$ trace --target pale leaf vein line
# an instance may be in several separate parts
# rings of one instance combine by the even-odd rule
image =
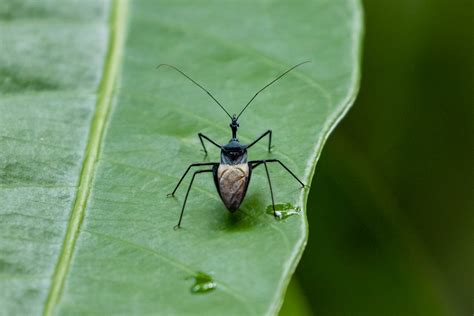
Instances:
[[[115,0],[112,6],[111,17],[109,27],[109,45],[102,78],[98,91],[97,103],[90,130],[78,186],[76,197],[67,227],[63,244],[53,276],[47,299],[44,306],[43,315],[53,315],[56,307],[59,303],[66,278],[69,270],[77,239],[84,216],[93,181],[95,169],[99,156],[108,116],[112,104],[113,92],[119,71],[119,67],[122,57],[125,33],[127,12],[127,0]]]

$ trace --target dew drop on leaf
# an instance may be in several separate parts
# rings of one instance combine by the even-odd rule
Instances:
[[[206,293],[214,290],[217,286],[216,282],[213,280],[211,276],[203,272],[199,272],[194,276],[193,277],[195,282],[191,288],[191,292],[194,293]]]
[[[300,207],[296,207],[289,203],[286,203],[282,204],[275,204],[276,218],[278,220],[284,220],[291,216],[295,215],[299,215],[301,211]],[[272,205],[268,205],[266,209],[266,213],[272,216],[274,216],[273,208]]]

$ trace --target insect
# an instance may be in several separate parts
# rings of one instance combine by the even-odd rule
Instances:
[[[208,152],[205,145],[204,140],[217,147],[221,150],[220,162],[216,162],[194,163],[189,165],[172,192],[168,196],[173,197],[185,177],[193,167],[204,167],[206,168],[194,171],[185,196],[178,223],[174,228],[180,229],[185,208],[189,193],[196,175],[204,173],[212,173],[215,185],[218,193],[221,199],[228,210],[233,213],[238,209],[245,197],[252,173],[254,169],[261,165],[264,166],[269,186],[274,216],[279,217],[280,213],[275,210],[274,196],[270,177],[267,165],[269,163],[277,163],[282,167],[304,188],[305,184],[286,166],[280,160],[274,159],[248,160],[248,149],[268,135],[268,152],[270,152],[272,147],[272,130],[268,130],[248,145],[240,143],[237,137],[237,132],[239,125],[238,120],[242,114],[256,97],[260,93],[292,70],[310,61],[305,61],[290,68],[274,79],[256,92],[247,104],[243,108],[238,115],[231,115],[211,93],[201,85],[175,66],[167,64],[159,64],[157,68],[164,66],[170,67],[185,77],[209,95],[218,106],[228,115],[231,120],[230,126],[232,133],[232,137],[228,143],[224,145],[220,145],[204,134],[197,133],[206,156]]]

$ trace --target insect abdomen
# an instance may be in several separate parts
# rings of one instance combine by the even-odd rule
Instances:
[[[250,174],[249,167],[247,163],[233,165],[227,164],[220,164],[217,170],[216,181],[216,185],[223,202],[229,211],[233,212],[238,209],[245,196],[247,190]]]

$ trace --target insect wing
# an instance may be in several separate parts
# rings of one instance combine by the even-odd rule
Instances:
[[[237,210],[244,199],[250,179],[251,172],[251,168],[248,163],[244,163],[235,165],[225,164],[221,164],[216,168],[214,170],[214,175],[216,187],[223,202],[229,211],[233,212]]]

